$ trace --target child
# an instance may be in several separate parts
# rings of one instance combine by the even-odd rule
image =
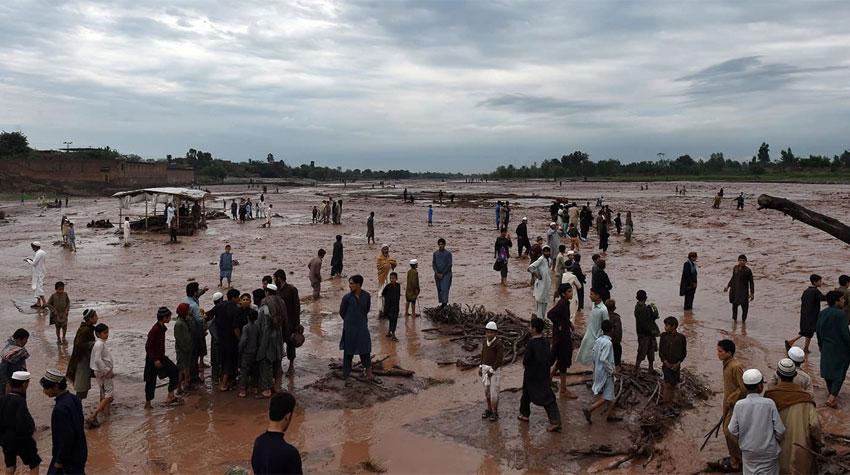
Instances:
[[[662,363],[662,369],[664,384],[664,389],[663,396],[665,404],[672,404],[675,399],[675,389],[680,381],[680,367],[687,354],[687,344],[686,337],[677,331],[679,323],[675,317],[669,316],[663,320],[665,329],[664,333],[660,336],[659,353],[659,357]]]
[[[60,281],[55,283],[55,291],[48,300],[47,306],[50,310],[50,323],[55,325],[55,329],[57,338],[57,344],[67,344],[66,336],[68,317],[70,306],[70,300],[68,295],[64,289],[64,283]]]
[[[578,230],[573,222],[570,222],[569,227],[567,231],[567,235],[569,236],[570,240],[570,250],[579,251],[580,249],[579,231]]]
[[[409,314],[408,310],[412,310],[413,318],[417,317],[416,310],[416,303],[420,290],[419,278],[417,268],[418,262],[415,258],[409,261],[410,268],[407,273],[406,288],[406,309],[405,316],[406,318]]]
[[[582,410],[588,424],[592,424],[591,416],[594,411],[607,404],[610,405],[608,412],[608,421],[612,420],[611,413],[613,410],[613,402],[615,398],[615,391],[613,346],[610,335],[613,327],[610,320],[603,320],[601,324],[601,329],[604,335],[599,336],[594,344],[592,352],[593,366],[593,381],[592,390],[594,394],[600,396],[590,407]]]
[[[73,222],[69,222],[68,225],[68,244],[71,251],[72,252],[76,252],[75,237],[75,230]]]
[[[177,387],[177,368],[174,364],[165,354],[165,336],[167,329],[166,324],[170,322],[172,313],[167,307],[159,307],[156,315],[157,321],[148,333],[145,345],[145,352],[146,356],[143,376],[145,383],[145,409],[151,409],[158,379],[169,378],[168,393],[166,404],[173,404],[181,402],[173,393]]]
[[[398,274],[394,271],[390,273],[390,282],[384,288],[381,294],[384,299],[384,315],[389,321],[389,330],[386,336],[390,338],[394,341],[398,341],[395,334],[399,312],[400,300],[400,285],[398,282]]]
[[[178,318],[174,326],[175,347],[177,359],[176,363],[178,371],[178,387],[180,392],[184,392],[188,387],[190,380],[190,371],[192,364],[192,327],[193,323],[188,316],[190,308],[187,303],[181,303],[176,309]]]
[[[312,223],[314,224],[318,223],[318,207],[314,205],[312,211]]]
[[[126,247],[130,245],[130,238],[131,226],[129,217],[125,217],[125,221],[122,224],[123,237],[124,241],[123,245]]]
[[[106,344],[109,334],[109,327],[105,324],[101,323],[96,325],[94,329],[96,337],[91,353],[90,364],[90,368],[94,374],[100,390],[100,401],[95,411],[87,420],[90,426],[97,427],[99,424],[97,417],[100,413],[108,414],[111,403],[114,399],[113,372],[113,360]]]
[[[429,205],[428,207],[427,218],[427,223],[430,228],[432,225],[433,214],[433,210],[432,205]]]
[[[238,346],[239,352],[241,372],[239,382],[240,390],[237,397],[246,398],[249,387],[251,387],[256,395],[258,390],[257,379],[257,368],[256,355],[259,345],[259,328],[256,322],[258,314],[255,310],[248,312],[248,323],[243,326]],[[251,297],[250,294],[243,294],[243,298],[246,296]]]
[[[504,360],[504,345],[499,341],[497,324],[493,321],[486,323],[485,330],[485,340],[482,346],[481,359],[478,374],[482,378],[487,406],[487,407],[481,418],[493,421],[499,420],[498,407],[500,383],[501,367]]]
[[[609,319],[612,324],[612,331],[611,336],[615,366],[619,367],[621,363],[622,351],[622,347],[621,343],[623,334],[621,317],[615,311],[616,307],[616,303],[614,299],[608,299],[604,303],[608,311]]]
[[[565,270],[566,264],[565,264],[567,259],[565,254],[566,252],[566,246],[562,244],[557,247],[559,252],[554,262],[553,267],[556,273],[557,277],[556,282],[560,283],[562,281]]]
[[[231,288],[233,266],[239,263],[232,258],[231,247],[229,244],[225,246],[225,252],[220,255],[219,267],[220,271],[220,287],[223,287],[223,280],[228,279],[228,284],[227,288]]]

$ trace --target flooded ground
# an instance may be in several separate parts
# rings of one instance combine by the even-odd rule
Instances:
[[[28,242],[40,239],[48,253],[46,289],[62,279],[73,303],[68,338],[71,342],[84,307],[94,307],[111,330],[109,344],[116,363],[116,401],[110,421],[87,433],[90,450],[88,469],[94,473],[145,472],[220,473],[235,465],[248,466],[253,439],[266,428],[267,402],[204,390],[189,396],[184,406],[143,411],[144,340],[160,304],[173,308],[183,300],[185,284],[192,278],[211,288],[200,304],[207,309],[218,283],[218,256],[228,242],[240,264],[234,271],[234,287],[247,292],[259,287],[261,277],[283,267],[304,298],[309,292],[306,264],[320,246],[328,250],[322,273],[328,276],[334,235],[343,234],[346,275],[364,274],[366,291],[377,291],[375,260],[381,243],[389,243],[403,279],[409,258],[420,260],[421,305],[434,306],[437,298],[430,271],[430,256],[440,236],[446,239],[455,259],[451,300],[528,316],[533,310],[525,259],[511,259],[507,287],[498,286],[499,274],[492,270],[496,198],[512,201],[511,229],[528,215],[530,234],[543,234],[548,223],[548,197],[568,197],[582,203],[602,195],[615,212],[631,210],[636,224],[633,243],[612,235],[607,266],[624,326],[624,361],[632,361],[637,347],[632,312],[635,292],[642,287],[664,315],[678,316],[690,345],[686,365],[704,376],[716,391],[723,391],[714,346],[719,338],[733,338],[746,365],[768,371],[784,353],[783,340],[798,331],[799,299],[811,272],[822,274],[832,287],[847,269],[847,244],[771,210],[757,211],[752,198],[741,212],[727,199],[720,210],[710,209],[715,184],[687,183],[688,196],[674,196],[672,183],[654,184],[645,192],[636,184],[582,183],[540,184],[406,182],[417,204],[401,203],[401,189],[341,186],[287,189],[265,195],[282,218],[275,218],[271,229],[258,229],[259,220],[240,225],[229,220],[210,221],[208,230],[170,246],[166,235],[134,234],[132,247],[120,247],[114,230],[86,229],[84,222],[108,217],[117,223],[118,201],[109,198],[71,199],[71,208],[39,210],[34,204],[2,203],[10,222],[0,225],[0,255],[6,263],[0,270],[0,333],[4,338],[20,326],[31,331],[29,368],[37,380],[47,367],[66,368],[69,351],[57,346],[46,316],[30,311],[30,267],[22,260],[32,254]],[[297,376],[288,385],[300,402],[286,438],[301,450],[306,472],[363,473],[371,460],[393,473],[557,473],[592,470],[600,460],[569,455],[570,448],[605,442],[617,447],[628,436],[616,424],[596,423],[587,427],[579,409],[590,397],[579,385],[580,400],[560,401],[566,432],[552,435],[543,431],[543,408],[533,407],[530,427],[518,427],[516,393],[505,393],[501,419],[496,423],[480,421],[482,391],[476,373],[438,364],[447,343],[433,340],[421,329],[431,327],[426,318],[399,320],[398,343],[384,338],[387,322],[372,318],[373,352],[391,357],[386,362],[416,371],[416,381],[400,394],[368,404],[325,393],[339,389],[327,376],[329,361],[337,357],[341,321],[337,311],[348,282],[340,279],[323,282],[322,299],[302,303],[306,342],[299,351]],[[659,446],[663,450],[647,469],[691,474],[726,453],[721,436],[699,453],[702,437],[719,419],[720,396],[687,413]],[[727,197],[743,192],[782,195],[847,223],[848,188],[836,185],[738,184],[726,187]],[[739,253],[747,254],[755,276],[755,297],[746,326],[732,322],[724,288]],[[847,426],[848,395],[840,397],[841,411],[821,407],[826,392],[818,370],[819,354],[815,345],[804,370],[813,375],[822,423],[833,433]],[[693,313],[683,315],[678,286],[683,261],[690,250],[699,252],[700,284]],[[37,424],[40,454],[50,459],[49,415],[52,404],[34,383],[27,398]],[[343,225],[311,225],[310,209],[327,194],[344,199]],[[70,253],[55,245],[62,213],[76,223],[78,253]],[[444,204],[434,204],[434,227],[425,225],[430,193],[444,189]],[[506,367],[503,389],[521,385],[521,364]],[[365,220],[374,210],[378,245],[366,245]],[[591,231],[582,266],[588,272],[596,237]],[[256,191],[232,188],[212,190],[230,195]],[[620,470],[644,471],[636,462]],[[91,398],[83,404],[90,411],[96,402]],[[168,354],[175,352],[169,332]]]

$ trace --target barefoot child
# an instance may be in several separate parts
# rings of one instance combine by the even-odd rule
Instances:
[[[233,266],[239,263],[238,261],[234,261],[231,251],[231,247],[229,244],[225,246],[225,252],[220,255],[219,267],[220,271],[220,287],[223,287],[223,280],[227,279],[228,283],[227,288],[231,287]]]
[[[582,410],[588,424],[592,424],[592,413],[606,404],[612,406],[608,408],[609,419],[613,407],[612,405],[615,398],[615,391],[613,346],[610,335],[613,327],[610,320],[603,320],[601,324],[603,335],[599,336],[594,344],[592,352],[593,368],[593,383],[592,390],[594,394],[600,396],[590,407]]]
[[[175,349],[177,358],[178,380],[178,387],[181,392],[185,392],[190,382],[190,373],[192,362],[192,331],[191,326],[194,322],[190,321],[188,316],[189,312],[189,306],[185,303],[181,303],[177,308],[177,320],[174,326]]]
[[[100,389],[100,401],[95,411],[88,419],[89,425],[96,427],[99,425],[97,417],[100,414],[109,414],[109,408],[114,399],[113,372],[113,361],[106,343],[109,336],[109,329],[107,325],[100,323],[95,326],[95,330],[96,339],[92,351],[90,361],[90,367],[95,376],[97,382]]]
[[[65,284],[60,281],[55,283],[55,292],[48,298],[47,306],[50,310],[50,323],[54,324],[57,338],[57,344],[67,344],[66,336],[68,317],[70,306],[70,300],[68,295],[65,291]]]
[[[674,317],[670,316],[664,319],[665,332],[660,336],[659,357],[662,363],[662,368],[664,383],[664,389],[663,396],[665,404],[672,404],[675,399],[675,389],[680,381],[680,367],[687,354],[687,344],[685,336],[677,332],[679,321]]]
[[[242,398],[246,397],[249,387],[253,389],[256,396],[257,391],[257,362],[256,357],[259,344],[259,328],[256,322],[259,315],[255,310],[248,312],[248,323],[243,326],[239,342],[240,372],[239,384],[240,388],[238,397]],[[247,295],[250,302],[250,294],[243,294],[241,298],[243,300]]]
[[[498,338],[498,328],[496,323],[491,321],[486,324],[485,329],[485,341],[482,346],[481,359],[481,363],[478,373],[483,382],[487,408],[482,415],[482,419],[488,419],[495,422],[499,417],[498,412],[499,391],[500,385],[501,368],[504,358],[504,347]]]
[[[167,329],[166,324],[170,322],[172,313],[167,307],[160,307],[157,312],[157,321],[148,333],[145,346],[146,358],[144,371],[145,391],[145,409],[151,409],[156,387],[157,379],[169,378],[168,393],[166,404],[172,404],[178,401],[174,393],[177,386],[177,368],[174,364],[165,354],[165,336]]]
[[[394,271],[390,273],[390,283],[387,284],[382,291],[382,295],[384,298],[384,316],[388,318],[389,322],[389,330],[386,336],[397,342],[398,340],[395,334],[397,326],[400,304],[400,285],[398,282],[398,274]]]
[[[413,317],[417,317],[416,310],[416,303],[420,290],[419,278],[417,268],[418,262],[415,258],[409,261],[410,268],[407,273],[406,290],[406,306],[405,317],[409,316],[409,309],[412,313]]]

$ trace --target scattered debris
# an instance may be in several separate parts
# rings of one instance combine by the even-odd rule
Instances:
[[[109,219],[93,220],[86,224],[86,228],[99,228],[104,229],[111,228],[115,227],[110,221]]]

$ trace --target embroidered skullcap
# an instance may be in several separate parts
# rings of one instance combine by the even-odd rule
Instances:
[[[792,360],[788,358],[783,358],[778,362],[777,369],[777,373],[782,376],[791,377],[796,376],[797,370],[796,366]]]

